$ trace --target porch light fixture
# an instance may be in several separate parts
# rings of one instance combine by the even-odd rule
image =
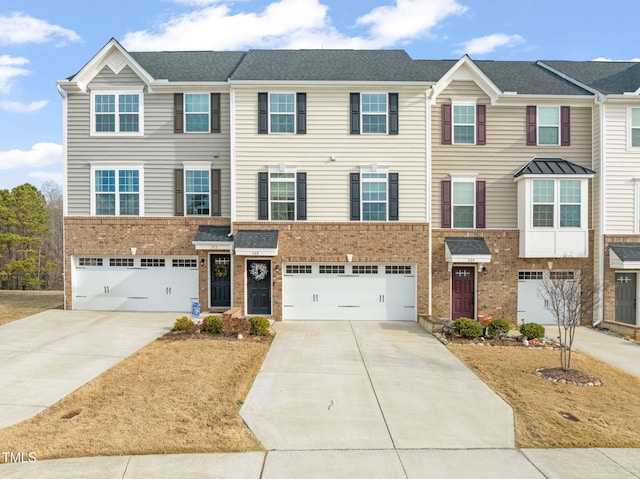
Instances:
[[[348,262],[352,262],[353,258],[353,254],[346,254],[346,257]]]
[[[276,265],[275,268],[276,273],[279,273],[280,270],[280,266],[278,265]]]
[[[200,262],[200,266],[203,267],[205,266],[205,258],[201,258]]]
[[[134,257],[136,254],[137,248],[133,247],[131,247],[130,249],[131,251],[131,253]]]

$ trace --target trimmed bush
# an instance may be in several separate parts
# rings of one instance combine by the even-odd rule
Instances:
[[[231,318],[227,318],[223,319],[222,330],[222,335],[227,337],[234,336],[241,334],[244,336],[249,336],[251,329],[251,325],[248,319],[241,317],[235,317]]]
[[[482,325],[478,322],[472,319],[464,317],[460,317],[453,322],[454,326],[454,334],[463,338],[475,339],[479,338],[482,334],[483,330]]]
[[[486,333],[487,337],[492,338],[498,337],[501,333],[504,334],[508,333],[510,329],[510,325],[506,320],[502,319],[495,319],[489,323]]]
[[[545,328],[541,325],[537,323],[531,322],[533,323],[526,323],[521,325],[519,329],[522,335],[528,339],[544,338],[545,332]]]
[[[219,334],[222,330],[222,318],[217,315],[210,315],[205,317],[202,321],[201,328],[201,332],[216,335],[214,334]]]
[[[194,332],[196,329],[196,325],[190,318],[186,316],[181,316],[183,317],[177,318],[174,324],[173,331]]]
[[[265,336],[270,334],[270,324],[268,319],[264,317],[260,316],[254,316],[249,318],[251,326],[251,334],[258,336]]]

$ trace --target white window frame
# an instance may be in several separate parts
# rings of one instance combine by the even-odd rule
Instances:
[[[587,181],[583,178],[574,178],[570,177],[564,178],[532,178],[530,203],[531,213],[531,228],[534,230],[586,230],[584,211],[588,200],[585,196],[585,188],[584,183]],[[536,181],[552,181],[554,198],[552,203],[544,202],[534,202],[534,186]],[[538,226],[534,225],[534,207],[536,204],[553,206],[553,222],[552,226]],[[578,205],[580,208],[580,224],[577,226],[561,226],[561,207],[564,205]],[[575,181],[579,182],[580,188],[580,203],[562,202],[561,195],[562,182]]]
[[[477,211],[476,200],[476,181],[477,175],[472,173],[468,174],[450,174],[451,184],[451,214],[450,223],[452,229],[471,229],[475,228]],[[473,201],[472,205],[466,204],[460,204],[456,206],[472,206],[473,210],[472,226],[455,226],[455,184],[472,183]]]
[[[561,142],[561,110],[560,106],[554,105],[542,105],[536,107],[536,131],[537,145],[542,146],[560,146]],[[557,129],[557,143],[540,143],[540,128],[550,128],[552,127]],[[542,124],[540,120],[540,108],[545,109],[555,109],[557,112],[557,124]]]
[[[361,133],[369,135],[384,135],[388,134],[389,130],[389,96],[388,92],[360,92],[360,117]],[[364,95],[383,95],[385,99],[384,103],[385,107],[385,111],[384,114],[378,112],[374,113],[369,112],[365,113],[364,110]],[[385,120],[385,130],[382,132],[371,132],[365,131],[365,126],[364,120],[365,116],[384,116]]]
[[[139,162],[131,163],[127,162],[113,163],[94,162],[90,164],[90,212],[91,216],[113,216],[111,215],[98,215],[96,211],[96,184],[95,177],[96,171],[115,171],[116,191],[113,193],[115,197],[115,216],[120,216],[120,194],[131,194],[131,192],[122,192],[118,191],[119,171],[138,171],[138,175],[139,185],[137,194],[139,199],[138,202],[139,208],[138,215],[123,215],[121,216],[138,217],[144,216],[144,172],[143,163]]]
[[[389,221],[389,169],[386,167],[370,166],[372,167],[360,167],[360,215],[361,221]],[[364,187],[365,183],[383,183],[382,178],[370,178],[366,176],[371,174],[380,175],[384,175],[385,193],[385,219],[365,219],[364,208],[365,203],[376,204],[384,203],[381,201],[364,200]]]
[[[90,132],[91,136],[144,136],[144,93],[142,89],[137,88],[135,89],[111,90],[94,90],[91,92],[90,105]],[[96,131],[96,116],[97,114],[95,106],[95,99],[96,95],[115,95],[115,110],[113,113],[115,120],[115,131],[111,132],[100,132]],[[119,99],[120,95],[138,95],[138,131],[132,132],[125,131],[123,132],[120,131],[119,110]]]
[[[640,149],[640,144],[636,145],[633,145],[633,130],[640,130],[640,125],[634,127],[633,122],[633,111],[637,109],[640,115],[640,107],[629,107],[627,110],[627,122],[628,126],[627,131],[628,138],[627,143],[627,149],[632,150],[636,150]]]
[[[475,145],[477,140],[476,134],[477,130],[477,113],[476,109],[477,103],[477,99],[464,99],[452,99],[451,116],[451,136],[452,144],[461,145]],[[455,113],[456,107],[472,107],[473,115],[473,123],[456,123],[455,118],[456,117]],[[465,127],[472,126],[473,138],[472,142],[456,142],[455,137],[456,126]]]
[[[184,215],[190,217],[211,217],[211,163],[207,162],[183,162],[184,174],[183,183],[184,199]],[[187,172],[193,172],[195,171],[203,171],[207,173],[207,180],[208,190],[207,194],[209,199],[208,203],[209,207],[208,214],[188,214],[188,195],[201,194],[205,194],[202,192],[191,192],[187,191]]]
[[[297,171],[296,167],[280,165],[276,167],[268,167],[268,193],[269,219],[272,221],[295,221],[297,217]],[[274,190],[272,186],[273,183],[293,183],[293,200],[274,200],[271,196]],[[293,219],[274,219],[273,216],[272,207],[273,203],[284,204],[293,203]],[[272,174],[280,174],[293,175],[289,178],[276,178],[272,179]]]
[[[184,133],[198,134],[209,133],[211,132],[211,94],[202,92],[191,92],[189,93],[184,93],[183,98],[183,112],[184,118],[183,122],[184,126]],[[195,95],[204,96],[207,98],[207,107],[205,112],[187,112],[187,96]],[[188,129],[188,122],[187,120],[189,115],[202,115],[207,114],[207,126],[206,130],[202,131],[192,130],[194,131]]]
[[[297,97],[296,93],[290,92],[268,92],[268,112],[269,134],[284,134],[286,135],[295,134],[297,129]],[[292,96],[293,100],[293,110],[290,112],[276,112],[272,111],[272,95],[288,95]],[[292,125],[292,131],[273,131],[272,126],[272,115],[287,116],[291,116],[293,120]]]

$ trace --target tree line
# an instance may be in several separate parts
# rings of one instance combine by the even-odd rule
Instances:
[[[0,289],[34,289],[63,290],[63,200],[61,186],[54,182],[45,182],[40,190],[28,183],[16,187],[10,190],[6,189],[0,190]]]

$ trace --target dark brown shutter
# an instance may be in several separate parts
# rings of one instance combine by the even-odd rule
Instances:
[[[442,144],[452,144],[452,104],[443,104],[441,108],[441,115],[442,129],[441,140]]]
[[[268,134],[268,95],[266,92],[258,93],[258,134]]]
[[[486,105],[476,105],[476,145],[486,145]]]
[[[360,220],[360,173],[350,173],[350,220],[355,221]]]
[[[570,106],[561,106],[561,146],[570,146]]]
[[[211,93],[211,133],[221,133],[221,93]]]
[[[269,197],[268,172],[258,172],[258,220],[269,220]]]
[[[296,130],[296,134],[306,134],[306,93],[296,93],[296,116],[297,114],[296,123],[297,123]]]
[[[476,181],[476,228],[486,228],[486,181]]]
[[[174,93],[174,133],[184,133],[184,112],[183,93]]]
[[[442,180],[441,183],[441,228],[451,228],[451,218],[452,214],[451,207],[451,180]]]
[[[221,169],[211,169],[211,207],[210,211],[212,216],[221,216]]]
[[[527,146],[533,146],[537,145],[537,110],[536,106],[526,106],[526,126]]]
[[[360,134],[360,93],[350,93],[350,134]]]
[[[389,221],[398,221],[399,217],[399,203],[398,199],[399,195],[399,177],[398,173],[388,173],[389,207]]]
[[[398,93],[389,93],[388,97],[389,119],[389,135],[397,135],[399,132],[399,102]]]
[[[304,172],[298,172],[296,175],[296,186],[297,190],[296,199],[297,203],[296,208],[297,212],[296,213],[297,220],[307,220],[307,174]]]
[[[184,216],[184,169],[174,169],[174,216]]]

